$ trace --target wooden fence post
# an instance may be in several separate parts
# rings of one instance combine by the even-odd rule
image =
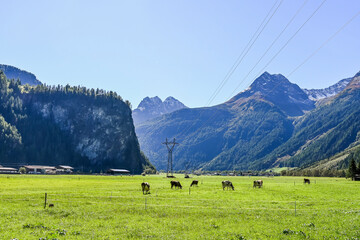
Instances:
[[[45,193],[45,197],[44,206],[44,210],[46,208],[47,202],[47,193]]]

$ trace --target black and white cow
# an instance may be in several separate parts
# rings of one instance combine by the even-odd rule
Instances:
[[[253,188],[259,187],[260,189],[263,185],[263,181],[261,180],[255,180],[253,183]]]
[[[150,194],[150,184],[146,182],[143,182],[141,185],[143,193],[144,194]]]
[[[226,181],[222,181],[222,186],[224,191],[225,187],[228,188],[226,189],[232,188],[232,190],[234,190],[234,186],[233,186],[232,182],[231,182],[227,180]]]

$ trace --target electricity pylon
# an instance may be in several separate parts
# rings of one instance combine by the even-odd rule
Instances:
[[[173,177],[173,168],[172,153],[174,148],[177,143],[176,144],[175,137],[172,142],[170,140],[170,143],[166,137],[166,141],[163,143],[161,144],[165,144],[168,150],[168,156],[167,173],[167,177]]]

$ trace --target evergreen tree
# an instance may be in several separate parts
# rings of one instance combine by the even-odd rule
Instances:
[[[353,181],[355,177],[356,172],[357,174],[357,169],[355,161],[353,157],[352,157],[349,164],[349,168],[348,170],[349,178],[350,176]]]

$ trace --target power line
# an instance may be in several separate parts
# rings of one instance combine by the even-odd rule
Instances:
[[[332,35],[325,41],[324,41],[322,45],[318,48],[303,61],[292,71],[285,77],[288,78],[289,78],[290,74],[291,75],[307,62],[309,60],[317,53],[328,43],[337,35],[349,24],[357,17],[360,15],[360,11],[359,11],[352,17],[343,25]],[[271,90],[272,91],[281,83],[279,83],[275,85]]]
[[[306,24],[318,11],[323,5],[327,0],[323,0],[323,1],[316,9],[307,19],[298,29],[288,40],[279,50],[267,63],[259,72],[256,76],[260,76],[260,75],[273,60],[279,55],[282,51],[291,41],[300,31]],[[231,96],[236,92],[240,85],[238,85],[231,94]]]
[[[241,58],[236,64],[234,68],[227,74],[227,76],[222,83],[221,86],[210,99],[207,105],[210,105],[211,103],[219,93],[224,86],[230,78],[235,71],[239,65],[243,60],[248,53],[259,37],[265,28],[268,24],[279,8],[283,1],[284,0],[281,0],[279,4],[275,10],[267,21],[265,25],[263,26],[261,30],[257,35],[255,39],[247,49],[243,56]]]
[[[259,59],[253,67],[242,80],[238,85],[237,88],[243,83],[244,83],[247,78],[250,74],[258,65],[264,57],[277,41],[285,31],[302,9],[306,4],[308,1],[309,0],[305,0],[304,2],[297,11],[284,28],[280,33],[273,41],[269,46],[262,56]]]
[[[209,105],[209,102],[218,91],[224,83],[225,82],[226,82],[228,77],[235,67],[243,54],[255,37],[261,28],[272,11],[273,9],[276,5],[277,1],[275,1],[272,7],[268,12],[266,16],[256,30],[251,38],[234,63],[227,73],[224,78],[214,92],[210,97],[208,101],[205,105],[205,106]]]
[[[270,60],[261,71],[262,72],[275,58],[290,42],[299,32],[305,25],[316,13],[323,5],[327,0],[323,0],[323,1],[307,19],[298,29],[280,49]],[[200,128],[202,127],[208,122],[216,117],[215,113],[214,115],[206,120],[200,127]],[[239,86],[239,84],[234,91],[232,93],[230,97],[231,97]],[[271,90],[273,91],[277,85]],[[190,145],[182,145],[185,146],[192,146]],[[208,140],[206,139],[201,142]],[[296,14],[297,16],[297,13]]]
[[[277,6],[278,0],[277,2],[276,0],[272,7],[269,11],[248,43],[239,56],[218,87],[211,97],[210,97],[206,106],[209,106],[214,99],[218,94],[239,65],[250,50],[261,34],[272,18],[279,8],[283,1],[284,0],[281,0]],[[176,135],[180,136],[179,135],[187,132],[194,124],[194,123],[181,132]],[[276,5],[277,5],[276,10],[272,11]],[[270,13],[272,15],[269,17]],[[267,22],[264,24],[265,20]],[[201,117],[201,114],[198,116]]]
[[[337,31],[329,38],[317,49],[302,62],[293,70],[286,76],[288,77],[290,76],[295,72],[301,67],[309,60],[315,55],[329,42],[338,34],[349,24],[357,17],[360,15],[360,11],[359,11],[349,20]]]

